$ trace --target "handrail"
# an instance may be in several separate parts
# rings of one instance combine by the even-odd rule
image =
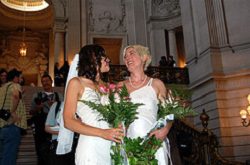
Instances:
[[[184,122],[179,120],[175,121],[168,136],[169,138],[172,151],[177,149],[179,155],[172,155],[173,162],[176,161],[180,164],[189,165],[189,164],[202,165],[242,165],[245,163],[235,161],[231,161],[226,159],[221,156],[218,150],[219,143],[215,134],[207,128],[209,118],[204,109],[200,117],[203,128],[202,132],[193,128]]]
[[[164,83],[169,84],[188,84],[189,82],[188,70],[187,68],[169,67],[163,67],[149,66],[147,70],[145,72],[148,76],[161,79]],[[110,70],[109,74],[108,72],[109,80],[114,81],[121,81],[125,79],[129,76],[129,73],[125,65],[110,65]]]

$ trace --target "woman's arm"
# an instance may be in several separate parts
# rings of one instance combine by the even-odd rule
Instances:
[[[166,96],[167,92],[166,88],[164,84],[161,80],[157,79],[154,79],[153,83],[152,84],[152,85],[156,92],[158,97],[158,99],[166,99]],[[162,140],[164,140],[167,136],[169,132],[171,127],[172,127],[172,122],[168,122],[166,126],[160,129],[156,130],[152,132],[151,132],[150,136],[156,135],[155,136],[156,138]]]
[[[45,125],[45,131],[50,134],[57,135],[58,135],[59,131],[56,131],[52,129],[50,125]],[[58,127],[58,129],[59,129],[59,128]]]
[[[56,111],[57,104],[58,104],[60,103],[56,102],[51,105],[53,106],[51,106],[46,119],[45,126],[45,131],[51,134],[57,135],[59,131],[59,125],[56,124],[56,116],[55,118],[56,114],[55,115]]]
[[[70,80],[67,89],[63,115],[64,119],[64,124],[67,129],[71,130],[71,131],[90,136],[95,136],[110,140],[117,142],[120,142],[120,140],[123,135],[122,129],[118,128],[108,129],[102,129],[90,126],[83,123],[79,120],[75,118],[75,114],[77,109],[77,102],[79,98],[79,97],[84,91],[83,85],[81,84],[79,79],[78,78],[74,78]],[[81,89],[83,90],[78,90]]]
[[[7,121],[10,123],[12,123],[19,122],[21,118],[18,116],[17,115],[16,110],[17,112],[18,105],[20,101],[19,89],[20,89],[19,84],[13,83],[12,84],[12,93],[11,97],[12,101],[12,106],[10,110],[11,114],[11,118]]]

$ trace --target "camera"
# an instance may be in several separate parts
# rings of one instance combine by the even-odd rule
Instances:
[[[0,110],[0,118],[6,121],[8,121],[9,117],[10,119],[11,114],[9,110],[1,109]]]
[[[41,105],[39,104],[46,102],[48,99],[48,97],[45,93],[39,92],[37,96],[34,100],[37,105]]]

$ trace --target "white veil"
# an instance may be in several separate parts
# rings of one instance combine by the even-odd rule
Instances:
[[[58,140],[58,143],[56,153],[57,154],[59,155],[68,153],[72,150],[72,146],[73,142],[74,132],[73,132],[69,130],[64,127],[63,114],[64,106],[60,109],[62,109],[60,112],[60,116],[58,120],[58,123],[60,123],[60,127],[57,140]],[[67,87],[69,82],[72,78],[77,77],[78,75],[77,67],[78,67],[79,56],[80,55],[76,54],[70,66],[70,67],[66,83],[65,88],[64,96],[66,96]],[[65,97],[64,98],[65,100]],[[65,104],[65,101],[64,102]]]
[[[71,79],[75,77],[78,77],[78,70],[77,70],[79,59],[79,54],[76,54],[70,66],[70,67],[66,83],[65,88],[66,89],[67,89],[68,84]],[[66,93],[66,90],[65,91]]]

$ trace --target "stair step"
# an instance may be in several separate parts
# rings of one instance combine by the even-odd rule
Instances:
[[[37,163],[37,156],[36,154],[34,140],[32,132],[32,128],[29,127],[27,130],[27,134],[23,136],[22,135],[21,143],[19,147],[19,149],[17,159],[17,165],[36,165]],[[37,91],[41,91],[42,89],[41,87],[37,87],[25,86],[23,88],[25,92],[23,98],[26,108],[27,114],[27,118],[28,120],[31,116],[29,113],[29,111],[31,107],[31,103],[34,92],[35,94]],[[53,89],[56,89],[54,90],[63,94],[63,87],[59,88],[58,87]]]

